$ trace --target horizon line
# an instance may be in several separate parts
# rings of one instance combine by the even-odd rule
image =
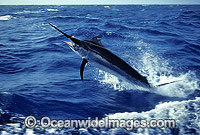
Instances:
[[[0,5],[4,6],[2,5],[7,6],[18,6],[25,5],[29,6],[34,5],[43,5],[41,6],[46,5],[56,5],[54,6],[59,5],[63,5],[61,6],[65,5],[69,5],[73,6],[80,5],[89,5],[87,6],[92,5],[145,5],[143,6],[150,5],[200,5],[200,3],[195,3],[197,4],[193,3],[186,3],[188,4],[184,3],[176,3],[178,4],[172,3],[173,4],[168,3],[156,4],[157,3],[153,4],[131,4],[133,3],[129,4],[128,3],[126,4],[104,4],[98,3],[100,4],[0,4]]]

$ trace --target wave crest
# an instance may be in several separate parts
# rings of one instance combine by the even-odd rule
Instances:
[[[110,118],[108,119],[145,119],[148,121],[150,121],[152,119],[175,119],[176,121],[176,128],[180,129],[176,131],[176,134],[195,133],[200,134],[199,127],[200,126],[199,123],[200,122],[199,117],[199,111],[200,103],[199,105],[200,99],[199,97],[193,100],[181,101],[177,101],[171,102],[173,101],[163,103],[156,105],[155,109],[153,109],[149,111],[138,113],[139,112],[135,112],[127,113],[129,112],[122,113],[118,113],[106,115]],[[154,134],[159,132],[161,134],[170,134],[172,133],[174,129],[162,129],[156,128],[153,130],[150,128],[139,128],[134,130],[136,131],[134,132],[139,133]],[[117,130],[115,129],[110,129],[113,130]],[[189,126],[184,126],[187,125]]]
[[[10,19],[14,18],[14,17],[10,15],[6,15],[4,16],[0,16],[0,20],[10,20]]]

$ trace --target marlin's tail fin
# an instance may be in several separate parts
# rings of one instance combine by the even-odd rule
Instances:
[[[178,80],[174,81],[161,84],[154,86],[157,87],[163,86],[169,84],[170,84],[181,81],[182,80]]]

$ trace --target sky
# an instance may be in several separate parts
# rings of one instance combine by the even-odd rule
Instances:
[[[97,5],[102,4],[106,5],[111,4],[199,4],[200,6],[200,0],[0,0],[0,5]]]

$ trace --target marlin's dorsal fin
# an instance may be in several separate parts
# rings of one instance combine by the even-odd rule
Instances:
[[[102,35],[98,35],[94,37],[89,41],[91,41],[103,47],[104,47],[101,42],[101,38],[104,37]]]
[[[84,68],[88,61],[84,58],[83,58],[80,69],[81,80],[83,81],[83,74]]]

